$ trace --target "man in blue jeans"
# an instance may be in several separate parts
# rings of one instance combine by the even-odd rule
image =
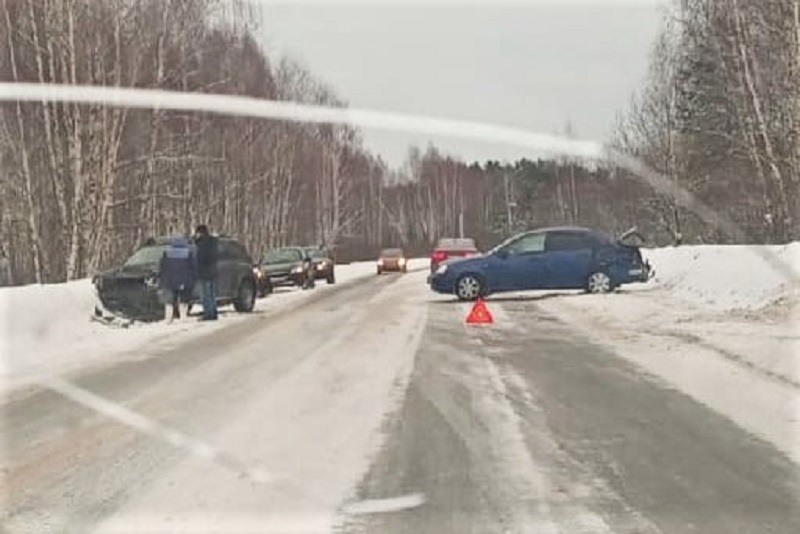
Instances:
[[[217,320],[218,316],[216,298],[216,283],[217,271],[218,247],[216,238],[210,234],[207,225],[199,225],[196,229],[196,236],[195,240],[196,248],[197,278],[201,286],[203,311],[203,315],[202,320]]]

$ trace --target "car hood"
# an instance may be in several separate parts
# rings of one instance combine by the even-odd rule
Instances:
[[[142,264],[144,265],[122,266],[110,269],[99,273],[99,277],[110,279],[111,278],[142,278],[153,275],[157,275],[159,271],[158,265],[152,264]]]
[[[275,272],[279,272],[290,271],[294,268],[301,265],[301,262],[284,262],[280,263],[263,263],[259,265],[260,269],[265,270],[270,273]]]

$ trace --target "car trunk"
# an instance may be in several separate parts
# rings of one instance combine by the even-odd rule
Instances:
[[[385,270],[396,270],[400,268],[399,262],[399,258],[382,258],[382,268]]]

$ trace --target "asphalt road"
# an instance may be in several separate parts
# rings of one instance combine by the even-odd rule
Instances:
[[[800,533],[798,467],[770,446],[611,353],[591,344],[539,309],[534,298],[489,300],[498,324],[487,328],[467,328],[463,323],[466,306],[427,293],[422,273],[378,278],[320,293],[289,311],[258,315],[182,346],[158,349],[139,359],[74,377],[77,392],[91,393],[84,405],[64,392],[38,388],[3,405],[3,527],[10,532],[89,532],[119,517],[140,517],[143,510],[167,518],[152,531],[174,532],[305,531],[279,516],[313,514],[315,505],[338,509],[334,529],[343,533],[592,532],[637,533]],[[350,491],[349,501],[370,501],[422,494],[425,502],[405,509],[362,515],[341,504],[342,491],[324,494],[324,487]],[[123,409],[118,418],[88,406],[94,398]],[[220,449],[204,452],[191,436],[204,436]],[[284,472],[284,478],[259,480],[259,461],[269,473]],[[146,418],[146,422],[122,424],[127,409]],[[141,523],[116,523],[116,531],[141,532]],[[372,450],[367,459],[346,458],[348,451]],[[315,496],[307,506],[296,506],[298,492]],[[182,513],[199,519],[193,523],[168,523]],[[250,517],[250,522],[218,521],[227,514]],[[393,399],[384,413],[370,399]],[[371,421],[379,421],[380,432],[371,432]],[[292,465],[294,449],[302,460],[296,465]],[[343,430],[328,426],[333,417]]]

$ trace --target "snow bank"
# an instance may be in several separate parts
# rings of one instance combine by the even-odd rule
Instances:
[[[248,316],[235,313],[226,307],[221,310],[221,320],[215,323],[202,323],[191,320],[184,323],[135,323],[127,328],[109,326],[91,320],[95,302],[93,288],[89,279],[59,284],[33,285],[0,289],[0,323],[4,328],[0,333],[0,391],[19,387],[45,374],[70,372],[89,365],[113,363],[123,358],[143,357],[136,350],[146,344],[150,346],[168,342],[175,343],[192,336],[222,328],[234,321],[245,320]],[[311,292],[289,289],[280,289],[274,294],[256,302],[256,312],[270,311],[287,305],[297,299],[307,298],[317,291],[330,291],[342,284],[375,275],[375,264],[370,261],[336,266],[337,285],[329,286],[323,281]],[[427,258],[410,261],[410,269],[426,268]]]
[[[800,275],[800,241],[786,245],[778,246],[691,246],[644,250],[643,254],[656,269],[655,285],[669,291],[671,295],[691,303],[694,307],[712,311],[739,310],[753,310],[788,299],[797,300],[797,280]],[[795,278],[794,283],[786,276],[786,267],[792,270]]]

